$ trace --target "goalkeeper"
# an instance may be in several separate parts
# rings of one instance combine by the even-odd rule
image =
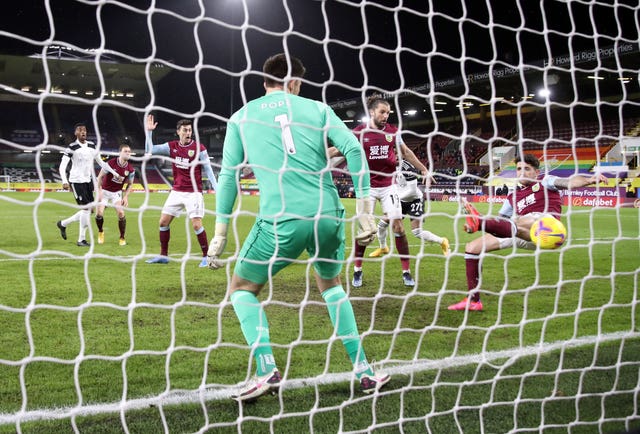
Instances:
[[[258,183],[260,199],[258,216],[237,257],[234,271],[229,286],[230,299],[246,340],[256,361],[256,374],[233,398],[238,401],[253,400],[278,388],[281,378],[271,348],[267,317],[257,297],[261,289],[278,272],[307,251],[314,267],[317,286],[326,304],[337,337],[341,339],[351,360],[362,391],[371,394],[390,380],[388,375],[374,373],[363,351],[352,306],[340,281],[345,247],[344,209],[333,182],[327,152],[327,139],[346,157],[356,191],[357,213],[360,229],[356,237],[357,242],[368,244],[375,238],[376,228],[368,200],[370,185],[368,168],[357,139],[326,104],[298,96],[305,69],[299,59],[279,54],[268,58],[263,66],[265,95],[248,103],[230,118],[224,143],[222,163],[216,200],[216,220],[215,235],[210,244],[208,255],[210,268],[219,268],[225,265],[220,258],[226,244],[227,228],[238,192],[237,188],[240,171],[247,165],[254,171]]]

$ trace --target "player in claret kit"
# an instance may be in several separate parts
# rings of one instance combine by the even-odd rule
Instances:
[[[371,174],[371,200],[374,204],[379,200],[386,219],[390,221],[397,252],[400,256],[402,272],[402,279],[405,286],[415,287],[415,282],[410,271],[409,247],[407,238],[402,221],[402,208],[394,179],[400,159],[409,161],[424,177],[429,176],[426,168],[404,142],[397,127],[387,122],[390,112],[390,104],[379,95],[372,95],[367,100],[367,107],[369,111],[369,121],[360,125],[353,129],[360,142],[365,154]],[[352,283],[353,287],[361,287],[363,283],[363,273],[362,264],[366,246],[356,244],[355,249],[354,271]],[[371,257],[378,257],[388,253],[390,249],[384,244],[369,255]],[[388,225],[387,220],[383,219],[379,223],[383,232]],[[387,240],[379,240],[385,244]]]
[[[167,156],[171,158],[174,181],[172,190],[164,204],[159,222],[160,255],[146,261],[153,264],[165,264],[169,262],[168,255],[168,249],[170,238],[170,223],[185,210],[190,220],[202,251],[203,257],[200,263],[200,267],[207,267],[208,238],[202,220],[205,211],[204,204],[202,174],[206,175],[214,190],[216,189],[216,180],[211,166],[206,148],[192,139],[192,121],[185,119],[179,120],[175,129],[179,139],[155,146],[152,140],[152,132],[158,126],[153,115],[148,115],[146,125],[146,135],[145,148],[147,154]]]
[[[82,208],[72,216],[56,222],[56,224],[62,238],[67,239],[67,227],[70,223],[78,221],[80,227],[78,236],[77,247],[90,247],[90,243],[86,241],[86,232],[90,224],[90,216],[94,202],[94,193],[95,163],[97,162],[101,169],[110,173],[118,180],[119,174],[103,162],[95,144],[87,139],[87,129],[85,123],[79,123],[74,126],[75,141],[69,144],[62,157],[59,169],[63,189],[72,191],[76,202]],[[71,162],[71,168],[67,179],[67,168]]]
[[[98,244],[104,244],[104,211],[106,206],[110,205],[114,207],[118,216],[118,224],[120,236],[119,242],[120,247],[126,245],[125,235],[126,227],[126,220],[124,208],[128,206],[128,197],[132,187],[135,176],[135,171],[134,166],[130,163],[131,149],[129,145],[124,144],[119,146],[119,156],[108,160],[106,164],[121,176],[116,177],[102,168],[99,174],[97,180],[98,203],[95,220],[98,228]]]
[[[524,249],[535,250],[536,246],[531,240],[530,231],[532,224],[544,215],[551,215],[560,220],[562,202],[559,190],[579,188],[602,182],[607,183],[607,178],[601,174],[590,176],[577,174],[567,178],[550,175],[540,179],[540,163],[536,155],[526,154],[515,159],[518,185],[507,197],[499,212],[499,217],[483,217],[470,203],[463,201],[464,212],[468,214],[464,228],[467,233],[485,232],[482,236],[466,244],[465,251],[466,276],[469,295],[459,302],[448,307],[449,310],[483,311],[483,305],[480,299],[480,289],[478,285],[480,277],[481,260],[486,253],[515,246]]]
[[[226,132],[216,205],[216,228],[209,250],[210,268],[221,268],[225,262],[220,257],[226,244],[227,228],[238,192],[238,179],[243,167],[249,165],[255,173],[260,193],[259,214],[237,257],[234,272],[228,285],[229,297],[246,340],[256,361],[256,375],[233,398],[238,401],[249,401],[277,390],[282,378],[275,361],[270,341],[267,317],[257,297],[264,285],[272,281],[274,274],[294,262],[305,250],[311,259],[317,285],[335,329],[335,335],[343,344],[351,361],[363,393],[373,393],[389,381],[389,375],[374,372],[364,353],[353,309],[341,283],[340,276],[344,260],[345,240],[345,212],[331,175],[327,147],[328,140],[345,156],[355,187],[357,215],[360,228],[356,241],[369,244],[375,237],[376,228],[369,199],[370,178],[361,147],[353,134],[326,104],[298,96],[305,68],[299,59],[279,54],[268,58],[263,67],[265,95],[248,103],[230,118]]]

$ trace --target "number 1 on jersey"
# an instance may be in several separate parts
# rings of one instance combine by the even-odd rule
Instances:
[[[276,116],[275,116],[274,120],[279,123],[282,129],[282,134],[283,144],[288,154],[295,154],[296,150],[291,131],[290,125],[287,114],[281,114]]]

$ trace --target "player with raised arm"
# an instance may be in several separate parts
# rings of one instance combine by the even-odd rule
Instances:
[[[200,263],[199,267],[207,267],[208,238],[202,223],[205,211],[204,204],[202,175],[206,175],[214,190],[216,190],[216,181],[205,146],[196,142],[192,138],[193,133],[191,120],[183,119],[178,121],[176,128],[178,139],[154,146],[152,139],[152,132],[158,126],[153,115],[148,115],[146,123],[146,134],[145,149],[147,154],[167,156],[171,158],[173,175],[173,187],[163,207],[159,223],[160,255],[145,261],[152,264],[165,264],[169,262],[168,249],[170,238],[170,225],[174,218],[180,216],[184,210],[190,219],[202,251],[203,257]]]
[[[103,162],[97,149],[95,143],[87,140],[87,129],[85,123],[77,123],[74,128],[75,141],[69,144],[62,157],[59,169],[63,189],[72,191],[77,204],[82,207],[78,212],[65,219],[57,221],[57,226],[63,239],[67,239],[66,229],[70,223],[78,221],[80,226],[78,236],[77,247],[90,247],[90,243],[86,242],[86,232],[89,227],[91,207],[94,201],[95,162],[103,169],[117,178],[121,176]],[[67,179],[67,169],[70,162],[71,168]]]
[[[227,228],[238,192],[237,188],[240,171],[248,165],[255,173],[260,194],[258,216],[237,257],[234,272],[228,286],[229,296],[243,333],[256,361],[256,375],[233,398],[239,401],[253,400],[278,388],[282,378],[275,362],[270,341],[267,317],[257,297],[266,282],[306,251],[312,259],[317,286],[326,304],[337,338],[341,340],[351,360],[362,391],[370,394],[389,381],[390,377],[373,371],[365,356],[351,303],[346,294],[340,280],[345,248],[345,212],[332,179],[327,150],[327,139],[345,156],[355,187],[358,220],[360,228],[356,241],[369,244],[375,237],[376,228],[369,199],[370,178],[361,147],[353,134],[326,104],[298,96],[305,69],[299,59],[279,54],[268,58],[263,66],[265,95],[248,103],[230,118],[226,132],[216,205],[216,228],[209,250],[210,268],[225,266],[220,258],[226,244]]]
[[[448,310],[460,310],[483,311],[479,285],[481,262],[484,254],[497,250],[515,247],[532,250],[537,249],[530,237],[530,229],[534,222],[545,215],[551,215],[559,220],[562,210],[562,202],[559,190],[577,188],[608,181],[602,173],[591,176],[575,175],[565,179],[550,175],[540,179],[540,163],[536,155],[526,154],[516,158],[517,186],[507,197],[499,212],[499,217],[483,217],[470,203],[463,201],[464,212],[468,214],[464,228],[470,234],[481,230],[485,232],[482,236],[466,244],[465,251],[466,276],[469,296],[455,304],[448,306]]]
[[[113,206],[117,212],[119,232],[120,233],[119,242],[119,246],[125,246],[126,218],[124,208],[128,206],[128,199],[133,183],[135,176],[135,169],[129,160],[131,155],[131,149],[129,145],[123,144],[119,147],[119,156],[112,158],[105,163],[116,172],[120,176],[116,177],[106,170],[101,169],[98,176],[97,181],[98,204],[95,219],[98,230],[98,244],[104,244],[104,232],[103,228],[105,207],[109,205]]]
[[[370,199],[374,208],[376,201],[380,201],[383,213],[390,222],[395,240],[396,250],[400,256],[403,282],[405,286],[415,287],[415,282],[411,275],[408,242],[402,221],[402,208],[394,181],[400,159],[406,159],[426,177],[428,173],[427,169],[402,140],[400,132],[397,127],[387,122],[390,112],[390,104],[379,95],[372,95],[367,100],[367,106],[369,113],[369,122],[359,125],[353,131],[359,139],[365,153],[371,173],[371,192]],[[352,283],[353,287],[361,287],[363,283],[363,275],[362,262],[366,246],[356,244],[355,249],[354,271]],[[384,245],[372,252],[371,257],[378,257],[388,253],[390,248]],[[384,231],[389,224],[383,219],[378,223]]]

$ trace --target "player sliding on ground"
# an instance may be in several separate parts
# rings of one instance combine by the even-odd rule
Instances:
[[[357,213],[360,230],[356,238],[359,243],[368,244],[375,238],[376,228],[369,197],[370,181],[369,172],[359,142],[328,105],[297,96],[305,69],[299,59],[280,54],[268,58],[263,67],[266,95],[248,103],[231,117],[227,127],[217,194],[215,235],[210,244],[208,256],[210,268],[219,268],[225,265],[220,258],[226,244],[227,228],[236,198],[239,174],[247,164],[252,168],[257,179],[260,195],[258,216],[237,257],[234,272],[228,286],[231,302],[256,363],[256,375],[233,398],[238,401],[248,401],[277,390],[282,379],[272,352],[267,317],[257,297],[263,287],[277,273],[306,251],[312,260],[317,285],[325,302],[338,339],[342,341],[351,361],[362,392],[371,394],[390,380],[388,375],[374,372],[364,353],[352,306],[341,284],[340,276],[345,256],[345,212],[332,178],[328,158],[326,140],[331,141],[346,158],[356,191]]]
[[[497,250],[515,247],[524,249],[535,250],[536,246],[531,240],[530,231],[532,224],[542,216],[550,214],[560,220],[562,202],[559,190],[578,188],[601,182],[607,183],[607,178],[600,173],[592,176],[574,175],[568,178],[561,178],[551,175],[540,179],[540,162],[533,154],[526,154],[515,159],[518,184],[513,192],[508,195],[499,212],[499,217],[494,218],[481,216],[471,204],[463,201],[464,212],[468,214],[464,228],[469,233],[484,231],[484,235],[466,244],[465,251],[466,276],[469,295],[459,302],[448,307],[449,310],[483,311],[483,305],[480,299],[480,288],[478,288],[482,255]]]

